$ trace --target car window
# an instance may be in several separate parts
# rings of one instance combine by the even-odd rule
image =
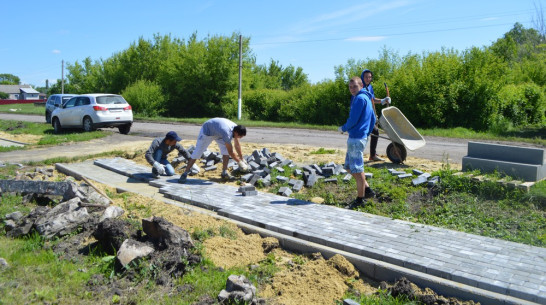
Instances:
[[[63,104],[71,98],[73,97],[69,96],[65,96],[67,97],[62,97],[62,104]],[[58,100],[57,101],[58,103]]]
[[[114,95],[110,96],[100,96],[96,98],[97,104],[125,104],[127,103],[122,96]]]
[[[48,106],[49,105],[52,105],[53,103],[54,97],[52,97],[50,96],[47,101]]]
[[[75,97],[69,100],[64,104],[64,108],[71,108],[75,106],[76,100],[79,98]]]
[[[83,97],[82,100],[82,105],[90,105],[91,103],[89,98],[87,97]]]

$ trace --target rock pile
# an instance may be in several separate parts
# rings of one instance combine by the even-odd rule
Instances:
[[[259,304],[265,304],[265,300],[256,298],[256,288],[245,276],[241,275],[230,275],[227,280],[226,284],[226,288],[221,291],[218,296],[218,301],[222,304],[229,304],[234,303],[239,304],[239,303],[256,305]]]

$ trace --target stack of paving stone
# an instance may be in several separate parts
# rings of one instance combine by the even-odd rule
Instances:
[[[245,159],[248,164],[251,172],[246,174],[241,177],[242,181],[250,185],[254,185],[258,182],[265,187],[272,185],[272,179],[271,174],[273,169],[276,169],[280,173],[284,173],[284,167],[287,166],[294,169],[295,165],[291,160],[285,158],[279,153],[271,153],[266,147],[261,150],[254,150],[250,156],[245,156]],[[228,168],[232,168],[234,171],[238,171],[238,166],[234,161],[230,160],[230,164],[228,164]],[[284,176],[276,176],[277,179]]]
[[[436,185],[440,182],[440,177],[438,176],[431,177],[431,174],[421,171],[417,169],[413,169],[411,174],[404,171],[400,171],[393,169],[388,169],[389,173],[394,176],[397,176],[398,179],[412,178],[416,175],[416,178],[412,179],[412,185],[417,186],[426,183],[429,188]]]

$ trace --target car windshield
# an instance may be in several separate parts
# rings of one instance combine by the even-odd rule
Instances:
[[[101,96],[96,98],[97,105],[98,104],[125,104],[127,103],[122,96],[113,95],[111,96]]]

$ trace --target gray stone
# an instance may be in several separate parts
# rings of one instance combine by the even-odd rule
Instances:
[[[17,221],[24,217],[24,216],[20,211],[16,211],[5,215],[5,219],[10,220]]]
[[[346,174],[343,179],[343,182],[348,182],[352,179],[352,175],[350,174]]]
[[[427,177],[421,175],[414,179],[412,179],[412,185],[416,186],[427,182]]]
[[[329,178],[327,179],[326,180],[325,178],[324,183],[333,183],[337,184],[338,181],[337,178]]]
[[[333,167],[323,167],[322,170],[322,175],[326,176],[324,177],[329,177],[333,175],[334,175],[335,171],[335,168]]]
[[[241,192],[250,191],[254,191],[256,190],[255,186],[251,185],[244,185],[246,186],[241,186],[238,188],[238,192],[243,193]]]
[[[292,190],[296,192],[298,192],[303,188],[304,184],[305,183],[301,180],[297,180],[295,184],[292,186]]]
[[[117,206],[109,206],[109,207],[105,209],[99,220],[101,222],[109,218],[116,218],[124,214],[124,210],[121,207]]]
[[[350,299],[344,299],[343,301],[343,305],[360,305],[360,303],[354,300]]]
[[[242,192],[242,195],[245,196],[254,196],[258,195],[258,192],[256,191],[246,191]]]
[[[213,165],[214,166],[209,166],[204,168],[204,170],[205,172],[210,171],[216,170],[217,168],[217,166]]]
[[[164,244],[168,247],[179,247],[190,248],[194,246],[194,245],[189,233],[185,230],[179,227],[174,225],[168,221],[161,217],[154,216],[146,219],[142,219],[142,226],[144,233],[151,237],[154,243],[159,243]]]
[[[423,174],[424,172],[420,170],[416,169],[412,169],[412,173],[415,175],[419,176]]]
[[[4,269],[5,268],[9,268],[9,264],[8,263],[4,258],[0,258],[0,268]]]
[[[291,195],[292,194],[292,190],[288,187],[281,187],[280,189],[279,187],[278,193],[279,195],[287,197]]]
[[[39,234],[47,238],[51,238],[55,236],[63,236],[71,233],[81,225],[87,221],[90,215],[89,215],[86,207],[80,207],[81,200],[77,197],[65,202],[64,202],[56,206],[43,215],[35,222],[34,226]]]
[[[117,253],[117,258],[119,262],[120,262],[122,266],[126,266],[130,263],[136,259],[142,258],[147,256],[154,252],[154,248],[147,245],[147,244],[136,241],[130,239],[126,239],[122,244],[120,248]]]
[[[293,175],[295,176],[299,176],[302,175],[303,171],[302,173],[302,170],[298,169],[296,169],[293,171]]]
[[[284,168],[280,167],[275,167],[276,170],[280,173],[284,173],[285,172]]]
[[[284,176],[280,176],[280,175],[275,178],[281,183],[288,182],[289,180],[289,178]]]
[[[4,221],[4,228],[6,232],[7,232],[11,231],[17,227],[16,223],[11,219],[7,219],[5,220]]]
[[[397,178],[400,179],[408,178],[413,176],[414,175],[407,173],[403,173],[405,174],[401,174],[397,175]]]
[[[249,304],[254,301],[256,294],[256,288],[245,276],[241,275],[230,275],[227,280],[226,284],[226,288],[220,292],[218,296],[218,300],[223,304],[233,302],[243,302]]]

